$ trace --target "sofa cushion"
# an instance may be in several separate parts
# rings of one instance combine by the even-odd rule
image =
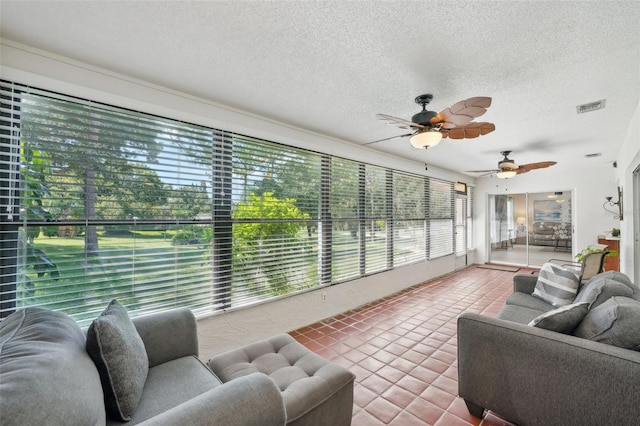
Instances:
[[[125,421],[129,421],[137,406],[143,390],[148,371],[148,359],[144,344],[129,317],[125,308],[114,299],[97,319],[93,321],[87,332],[86,350],[94,361],[99,371],[105,396],[105,404],[107,413],[115,418]]]
[[[533,319],[528,325],[545,329],[565,334],[571,334],[581,322],[587,314],[589,310],[589,303],[578,303],[562,306],[547,312]]]
[[[509,305],[523,307],[536,310],[541,312],[545,312],[554,309],[554,306],[547,302],[537,297],[535,297],[531,294],[529,294],[518,292],[514,292],[509,296],[505,302],[505,305]]]
[[[65,314],[40,308],[31,307],[13,313],[0,322],[0,416],[2,425],[104,425],[106,416],[100,379],[97,369],[85,350],[85,340],[83,332],[74,320]]]
[[[571,270],[562,266],[549,263],[545,263],[540,270],[533,295],[540,298],[556,307],[572,303],[578,291],[580,283],[578,276]]]
[[[157,365],[149,369],[142,396],[134,413],[128,425],[134,425],[165,412],[202,394],[216,387],[221,385],[221,381],[195,356],[186,356]],[[122,423],[118,421],[108,420],[107,425],[117,425]]]
[[[633,290],[628,286],[618,281],[604,278],[605,279],[591,280],[583,286],[574,300],[574,303],[586,302],[590,304],[589,308],[592,310],[613,296],[619,296],[633,298]]]
[[[547,311],[543,311],[520,306],[512,305],[504,305],[500,311],[497,316],[498,319],[515,322],[522,324],[528,324],[535,318],[546,312]]]
[[[575,336],[632,350],[640,351],[640,302],[630,298],[614,296],[590,311],[574,332]]]

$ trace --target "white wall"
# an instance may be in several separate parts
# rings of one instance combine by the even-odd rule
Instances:
[[[616,184],[623,188],[623,219],[620,223],[622,249],[620,254],[621,270],[632,277],[640,278],[640,233],[640,229],[634,229],[633,206],[638,204],[639,194],[633,192],[632,176],[634,170],[640,167],[640,102],[634,113],[634,118],[630,123],[623,144],[617,158],[616,179]],[[640,215],[640,211],[635,211],[635,215]]]
[[[287,332],[348,311],[430,279],[441,276],[454,270],[455,262],[453,255],[442,258],[409,266],[344,283],[322,288],[302,294],[251,307],[200,319],[198,324],[201,341],[216,343],[213,347],[207,345],[208,352],[200,355],[208,356],[283,332]],[[322,303],[321,294],[327,292],[327,301]]]
[[[193,123],[232,131],[251,136],[413,173],[472,184],[473,178],[431,166],[426,174],[423,162],[414,162],[394,157],[350,143],[333,139],[211,102],[94,67],[6,40],[1,40],[0,75],[4,79],[66,94]],[[355,308],[429,279],[451,272],[455,269],[454,255],[409,266],[356,280],[259,305],[225,313],[219,313],[200,319],[199,330],[203,341],[216,341],[215,353],[279,333],[289,331]],[[323,303],[320,296],[322,292],[327,292],[327,301]]]
[[[574,254],[588,246],[597,243],[598,236],[615,227],[619,227],[620,222],[614,219],[612,214],[605,211],[602,207],[606,196],[616,196],[617,192],[615,178],[615,170],[612,165],[612,161],[594,161],[593,165],[587,169],[565,173],[560,160],[555,166],[530,172],[510,179],[499,179],[495,177],[482,178],[477,180],[478,201],[477,208],[479,225],[478,241],[485,241],[485,231],[488,225],[488,196],[498,194],[537,193],[541,192],[572,191],[572,220],[574,228],[574,235],[573,248]],[[477,262],[484,262],[489,258],[488,245],[478,247]]]

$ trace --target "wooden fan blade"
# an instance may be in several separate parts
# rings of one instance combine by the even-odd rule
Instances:
[[[451,129],[447,132],[449,137],[452,139],[463,139],[466,137],[465,134],[465,128],[454,128],[452,129]]]
[[[442,128],[450,129],[459,126],[463,126],[469,123],[475,118],[480,116],[486,113],[486,109],[491,105],[491,97],[475,97],[456,103],[451,107],[443,110],[430,120],[431,125],[442,124]]]
[[[462,114],[454,114],[449,111],[449,107],[441,112],[429,121],[431,124],[435,124],[442,123],[442,127],[446,129],[452,129],[455,127],[468,125],[474,117],[470,115]],[[435,119],[439,120],[434,123]]]
[[[492,102],[492,98],[490,97],[473,97],[463,101],[466,106],[475,106],[485,108],[485,109],[490,107]]]
[[[459,127],[453,128],[448,130],[448,135],[453,139],[466,139],[477,138],[478,136],[485,135],[495,130],[495,125],[492,123],[484,122],[480,122],[476,123],[474,122],[463,127]]]
[[[481,107],[475,106],[469,106],[455,113],[451,108],[447,108],[440,112],[439,114],[443,116],[447,120],[454,116],[464,116],[469,117],[472,119],[478,117],[482,115],[486,112],[486,109]]]
[[[485,135],[494,131],[496,126],[492,123],[486,122],[476,122],[478,123],[473,123],[469,126],[479,126],[481,135]]]
[[[547,161],[545,162],[532,163],[528,164],[520,165],[516,171],[517,174],[520,174],[528,172],[534,170],[544,168],[545,168],[558,164],[554,161]]]
[[[462,130],[464,130],[464,137],[467,139],[477,138],[480,134],[480,129],[476,127],[472,128],[470,127],[466,127]]]
[[[491,97],[474,97],[458,102],[452,106],[446,109],[452,114],[471,115],[477,117],[485,113],[487,108],[491,105]]]
[[[414,134],[413,133],[409,133],[407,134],[399,135],[373,141],[362,144],[363,146],[366,145],[374,144],[376,143],[385,141],[397,138],[410,136]]]
[[[415,130],[425,128],[421,125],[410,121],[395,117],[384,114],[376,114],[376,118],[383,121],[387,122],[388,124],[392,124],[402,129],[411,129]]]

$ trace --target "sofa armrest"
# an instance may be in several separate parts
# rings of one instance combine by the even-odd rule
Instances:
[[[261,373],[254,373],[233,380],[210,390],[196,397],[167,411],[142,422],[139,426],[164,426],[185,425],[196,426],[219,425],[231,426],[238,425],[254,425],[259,426],[284,425],[286,421],[286,415],[284,403],[281,393],[275,382],[266,375]]]
[[[168,361],[186,356],[198,356],[199,349],[198,344],[197,325],[195,317],[189,309],[182,308],[133,318],[133,322],[144,343],[147,352],[150,368]]]
[[[528,294],[532,294],[535,288],[538,276],[530,274],[516,274],[513,278],[514,288],[514,292],[520,292]]]
[[[629,350],[529,326],[470,313],[463,313],[458,320],[458,371],[459,395],[464,398],[470,410],[479,409],[475,413],[488,409],[517,424],[561,425],[572,424],[614,424],[618,425],[635,424],[640,416],[640,405],[637,400],[640,390],[640,352]]]

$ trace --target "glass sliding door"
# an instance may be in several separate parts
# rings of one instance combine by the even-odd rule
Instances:
[[[560,259],[572,261],[573,239],[572,200],[571,191],[560,191],[556,192],[528,194],[527,225],[529,237],[529,259],[528,264],[535,266],[540,266],[550,259]]]
[[[522,239],[518,230],[518,220],[521,219],[522,212],[526,210],[526,194],[510,194],[508,195],[496,195],[490,196],[490,235],[491,239],[490,250],[490,261],[497,263],[503,263],[527,265],[526,239]]]
[[[491,262],[528,266],[540,266],[550,259],[557,259],[572,261],[573,242],[572,198],[571,191],[494,195],[489,196],[489,231],[490,243],[489,258]]]

